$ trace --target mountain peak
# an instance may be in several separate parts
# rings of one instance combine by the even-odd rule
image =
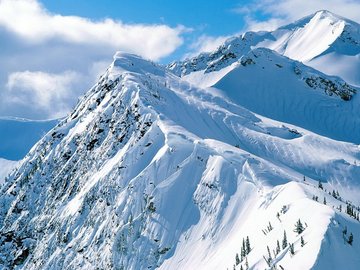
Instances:
[[[319,11],[315,12],[313,16],[317,16],[330,17],[342,19],[342,17],[336,14],[331,12],[332,11],[326,10],[317,10]]]
[[[157,75],[164,75],[164,69],[160,65],[156,64],[150,60],[147,60],[138,55],[121,51],[117,51],[113,57],[113,62],[110,69],[114,74],[114,72],[118,75],[122,73],[127,73],[131,72],[132,73],[147,74],[149,73]]]

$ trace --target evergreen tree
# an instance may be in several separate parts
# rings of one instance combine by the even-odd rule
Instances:
[[[319,180],[318,184],[318,188],[323,189],[323,186],[320,180]]]
[[[243,261],[243,260],[246,256],[247,255],[246,252],[246,248],[245,241],[244,238],[242,242],[241,253],[241,261]]]
[[[246,254],[249,254],[251,250],[251,248],[249,238],[247,235],[246,240]]]
[[[290,244],[290,254],[293,255],[295,254],[294,248],[294,244],[292,244],[294,243]]]
[[[302,235],[300,239],[301,241],[301,246],[302,248],[305,244],[303,237]]]
[[[302,223],[301,222],[300,218],[296,223],[295,225],[295,229],[294,232],[298,233],[296,234],[301,234],[305,229]]]
[[[282,245],[283,251],[288,245],[286,233],[286,231],[284,231],[284,234],[282,242]]]
[[[269,246],[267,246],[268,256],[268,261],[271,262],[272,260],[272,258]]]
[[[347,227],[346,225],[342,232],[344,236],[345,235],[347,234]]]
[[[243,270],[243,266],[241,264],[240,269],[241,270]]]
[[[235,261],[236,265],[239,265],[240,263],[240,261],[238,253],[236,253]]]
[[[348,240],[348,242],[351,246],[353,242],[353,235],[351,232]]]
[[[277,256],[279,254],[281,250],[279,240],[277,240],[276,253]]]
[[[324,196],[323,204],[326,205],[327,203],[326,198]]]

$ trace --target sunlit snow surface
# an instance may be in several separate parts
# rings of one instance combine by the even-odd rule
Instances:
[[[243,55],[248,53],[251,49],[264,47],[275,51],[294,60],[300,61],[329,75],[335,75],[341,77],[350,84],[360,86],[360,25],[357,23],[333,14],[327,11],[320,11],[294,23],[281,27],[275,31],[269,32],[262,31],[258,32],[246,32],[240,36],[231,38],[213,52],[209,53],[204,53],[191,59],[180,62],[175,62],[168,66],[173,72],[184,77],[189,81],[196,83],[200,81],[200,74],[210,77],[208,73],[211,71],[221,74],[224,67],[228,68]],[[206,79],[208,83],[214,83],[218,81],[216,74],[211,80]],[[204,86],[204,82],[200,83]]]
[[[219,269],[232,268],[244,237],[249,236],[252,248],[247,260],[251,269],[266,269],[267,244],[273,250],[286,229],[289,243],[294,243],[296,254],[292,257],[287,246],[272,262],[287,269],[324,269],[340,247],[347,260],[347,269],[357,269],[360,246],[356,238],[352,246],[344,243],[341,232],[345,226],[356,236],[360,231],[359,222],[336,210],[340,203],[345,210],[345,203],[334,199],[325,192],[317,188],[317,181],[322,180],[327,190],[337,189],[344,199],[359,204],[360,149],[355,144],[331,140],[293,125],[275,121],[253,113],[229,100],[221,92],[201,89],[184,81],[157,65],[130,54],[117,53],[113,64],[101,79],[83,98],[71,114],[41,140],[22,162],[17,172],[13,173],[4,187],[0,198],[2,234],[11,233],[11,240],[5,237],[0,244],[1,262],[5,268],[17,265],[19,269]],[[300,78],[292,81],[293,87],[302,91],[319,91],[319,95],[325,99],[342,101],[339,97],[328,96],[321,90],[308,89]],[[299,218],[308,225],[303,235],[307,245],[301,247],[300,238],[294,231],[294,224]],[[270,221],[274,229],[266,235],[262,232]],[[338,268],[345,261],[333,260],[332,265]],[[276,218],[284,205],[287,211]],[[310,198],[315,195],[319,197],[319,203]],[[323,196],[328,201],[328,206],[322,204]]]

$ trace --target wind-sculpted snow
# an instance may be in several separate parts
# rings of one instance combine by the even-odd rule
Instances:
[[[247,32],[239,36],[230,38],[213,52],[203,53],[190,59],[174,62],[168,65],[168,69],[192,83],[206,87],[212,86],[219,81],[223,75],[233,69],[235,63],[244,55],[256,48],[268,48],[294,60],[300,61],[325,73],[331,75],[339,76],[349,83],[360,87],[360,25],[357,23],[333,14],[328,11],[319,11],[315,13],[291,24],[279,28],[270,32],[263,31],[255,32]],[[202,82],[201,78],[205,78],[206,82]]]
[[[298,62],[293,61],[267,49],[259,48],[242,57],[239,64],[230,72],[223,77],[214,87],[223,90],[224,94],[230,98],[236,103],[243,106],[252,111],[270,118],[297,125],[322,135],[338,140],[360,143],[360,99],[357,93],[359,89],[349,85],[340,78],[327,76]]]
[[[345,208],[345,199],[358,205],[360,151],[357,145],[335,141],[312,133],[304,129],[261,117],[230,101],[219,92],[195,87],[155,64],[130,54],[117,53],[113,63],[99,81],[81,100],[71,114],[41,139],[7,180],[1,191],[0,200],[0,268],[7,269],[220,269],[234,268],[236,254],[240,252],[242,239],[249,236],[252,248],[246,258],[250,269],[269,269],[264,258],[267,244],[273,249],[278,239],[287,231],[289,242],[295,243],[296,255],[292,256],[288,245],[269,264],[280,265],[286,269],[309,269],[321,259],[321,252],[329,225],[334,220],[341,222],[341,228],[348,226],[354,234],[359,232],[359,222],[331,207],[340,204]],[[293,232],[294,224],[300,218],[306,223],[305,246],[300,247],[300,236]],[[316,187],[319,179],[328,190],[337,189],[345,196],[341,202]],[[352,246],[343,242],[342,235],[334,232],[334,239],[355,253],[360,251],[359,241],[355,240]],[[314,195],[327,198],[328,207],[310,198]],[[355,270],[357,257],[350,257],[346,269]],[[271,232],[262,233],[270,221],[273,225]],[[329,98],[322,88],[312,91]],[[334,251],[330,249],[324,260],[332,256]],[[305,84],[301,76],[296,76],[298,83]],[[245,258],[236,268],[245,267]]]

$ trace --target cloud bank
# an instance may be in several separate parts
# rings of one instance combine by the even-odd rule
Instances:
[[[76,16],[65,16],[49,13],[37,0],[0,0],[0,40],[5,41],[0,44],[0,101],[0,116],[8,115],[41,119],[57,117],[66,114],[74,104],[79,96],[95,81],[96,77],[111,62],[113,53],[118,50],[123,50],[134,53],[153,60],[158,60],[174,52],[183,42],[182,34],[188,30],[181,26],[172,28],[166,25],[127,24],[110,19],[96,21]]]
[[[273,30],[280,26],[291,22],[321,10],[328,10],[339,15],[358,22],[360,21],[360,2],[357,0],[319,0],[313,1],[293,0],[256,0],[244,5],[240,5],[232,10],[237,13],[245,17],[246,25],[245,30]]]

